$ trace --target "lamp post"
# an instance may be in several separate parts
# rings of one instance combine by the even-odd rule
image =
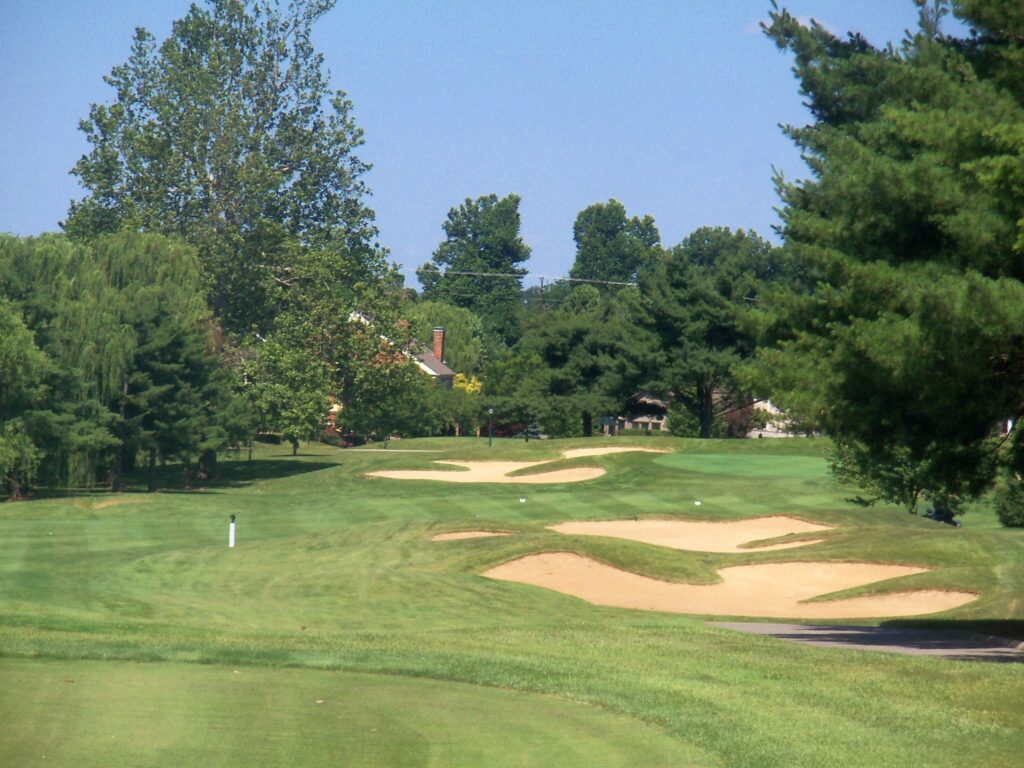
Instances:
[[[489,420],[488,443],[489,448],[492,446],[493,432],[493,415],[494,411],[493,407],[488,408]]]

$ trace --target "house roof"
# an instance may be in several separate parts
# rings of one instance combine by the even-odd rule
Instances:
[[[404,350],[403,353],[412,357],[423,371],[435,377],[454,377],[455,372],[435,356],[431,350],[425,350],[417,354],[410,354],[410,350]],[[357,322],[364,325],[373,325],[373,320],[363,313],[353,312],[349,316],[349,322]],[[384,335],[379,336],[392,345],[394,343]]]
[[[418,365],[429,374],[438,377],[454,376],[455,372],[435,356],[432,351],[427,350],[415,355],[415,359]]]

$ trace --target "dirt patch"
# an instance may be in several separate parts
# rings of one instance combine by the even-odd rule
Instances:
[[[514,535],[507,532],[501,532],[478,530],[472,531],[462,531],[438,534],[432,537],[432,541],[443,541],[460,540],[490,537],[498,537]]]
[[[694,585],[661,581],[614,568],[585,557],[568,553],[549,553],[524,557],[490,569],[484,575],[491,578],[533,585],[568,594],[598,605],[692,614],[811,619],[874,618],[930,614],[953,609],[977,598],[974,593],[931,590],[921,590],[814,603],[802,602],[812,598],[889,579],[925,572],[929,569],[908,566],[858,563],[798,562],[728,567],[720,569],[721,582],[713,585]]]
[[[154,495],[128,494],[123,495],[115,495],[99,498],[83,498],[75,499],[72,503],[76,508],[95,511],[128,504],[147,503],[153,500]]]
[[[765,517],[731,521],[642,520],[608,521],[577,521],[548,526],[552,530],[565,534],[614,537],[683,550],[725,553],[759,552],[792,548],[820,542],[821,539],[792,541],[751,548],[742,545],[794,534],[811,533],[831,530],[830,526],[821,525],[783,516]]]

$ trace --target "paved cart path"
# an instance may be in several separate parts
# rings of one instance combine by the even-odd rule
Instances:
[[[710,622],[714,626],[827,647],[846,647],[861,650],[879,651],[953,659],[1004,662],[1024,662],[1024,642],[956,631],[892,627],[723,622]]]

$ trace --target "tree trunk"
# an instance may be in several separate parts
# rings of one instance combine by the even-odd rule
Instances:
[[[592,415],[588,412],[583,412],[582,416],[583,436],[586,437],[591,437],[593,433],[592,428]]]
[[[123,492],[123,444],[119,443],[115,451],[115,456],[114,465],[111,476],[111,491],[118,493]]]
[[[183,461],[183,488],[187,490],[191,488],[190,481],[190,457],[185,457]]]
[[[148,492],[156,492],[156,449],[151,447],[149,450],[148,463],[148,483],[147,488]]]
[[[126,410],[128,390],[128,383],[125,379],[123,387],[123,393],[120,403],[120,439],[115,452],[115,464],[113,473],[111,490],[118,493],[123,492],[124,450],[124,444],[126,428]]]
[[[295,456],[297,455],[299,447],[299,441],[293,438],[289,438],[293,450],[292,455]]]
[[[21,484],[16,476],[8,476],[7,479],[10,486],[10,490],[9,501],[16,501],[22,499]]]
[[[202,453],[199,459],[199,467],[198,465],[199,478],[203,480],[212,480],[216,479],[217,473],[217,451],[214,449],[205,449]]]
[[[698,387],[699,409],[700,438],[711,438],[714,419],[713,404],[713,387],[708,386],[706,387]]]

